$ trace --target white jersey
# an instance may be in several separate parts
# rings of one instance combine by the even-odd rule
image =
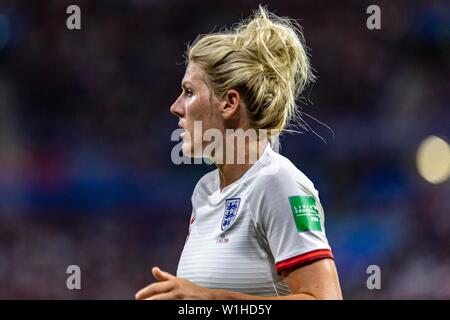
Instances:
[[[286,158],[272,150],[269,144],[259,159],[241,178],[220,191],[219,184],[219,173],[217,169],[204,175],[197,184],[192,195],[192,205],[193,209],[190,221],[189,232],[178,266],[177,275],[204,287],[264,296],[286,295],[291,293],[279,272],[292,268],[296,268],[322,258],[333,258],[325,233],[323,208],[319,200],[318,192],[311,181]]]

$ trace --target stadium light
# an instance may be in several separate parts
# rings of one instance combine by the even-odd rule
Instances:
[[[447,180],[450,176],[450,145],[444,140],[436,136],[432,135],[423,140],[417,151],[417,167],[420,174],[425,180],[433,184],[438,184]]]

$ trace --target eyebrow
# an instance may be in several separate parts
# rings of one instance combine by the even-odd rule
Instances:
[[[194,85],[189,81],[183,81],[181,85],[182,88],[186,86],[187,85],[192,85],[190,86]]]

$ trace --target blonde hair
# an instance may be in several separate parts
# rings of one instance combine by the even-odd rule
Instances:
[[[247,21],[242,22],[230,30],[199,36],[188,49],[186,55],[187,63],[191,61],[200,65],[205,73],[212,90],[216,96],[223,97],[229,89],[237,90],[245,102],[252,127],[259,129],[272,129],[279,133],[293,120],[297,120],[296,100],[307,84],[314,79],[309,62],[300,25],[293,20],[276,16],[260,6]]]

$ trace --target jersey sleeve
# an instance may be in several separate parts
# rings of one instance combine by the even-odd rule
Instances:
[[[285,270],[302,266],[323,258],[334,258],[325,233],[323,209],[319,199],[317,190],[311,184],[302,183],[300,176],[281,170],[275,174],[264,176],[258,184],[258,189],[255,193],[254,210],[257,224],[263,237],[267,242],[275,261],[275,266],[278,273]]]

